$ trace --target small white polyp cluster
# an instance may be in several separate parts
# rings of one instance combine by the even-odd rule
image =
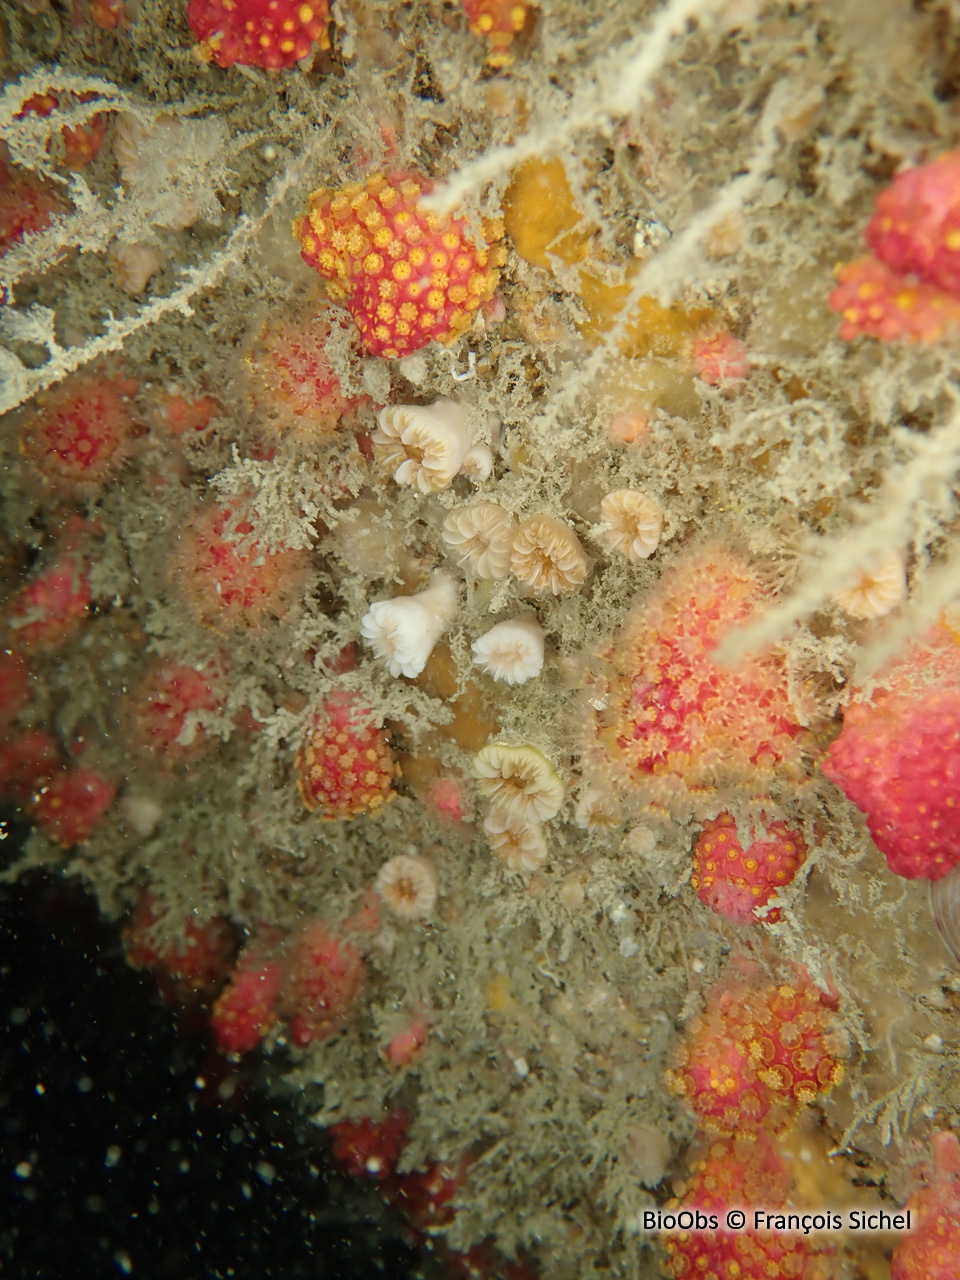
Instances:
[[[402,596],[374,603],[361,620],[361,633],[379,658],[383,660],[392,676],[415,677],[421,673],[436,643],[455,618],[457,601],[457,585],[451,577],[441,572],[435,572],[425,590],[413,596]]]
[[[429,406],[405,405],[387,405],[378,415],[379,428],[372,436],[377,455],[400,485],[419,488],[422,493],[433,493],[448,488],[457,474],[463,474],[473,481],[485,480],[492,472],[493,458],[487,446],[474,444],[466,425],[466,415],[460,406],[450,400],[439,400]]]
[[[471,644],[475,662],[496,680],[512,685],[521,684],[541,674],[544,661],[545,634],[533,615],[525,615],[499,623]]]

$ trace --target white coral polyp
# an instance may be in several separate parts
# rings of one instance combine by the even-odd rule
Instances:
[[[496,680],[512,685],[521,684],[540,675],[543,667],[545,638],[543,630],[532,616],[524,616],[499,623],[472,643],[475,662]]]
[[[443,527],[443,539],[461,568],[481,578],[494,580],[501,579],[508,574],[516,521],[513,515],[494,502],[483,501],[454,508],[447,514]]]
[[[457,589],[454,579],[440,572],[434,574],[429,587],[415,596],[402,596],[373,604],[361,621],[361,634],[393,676],[415,677],[421,673],[435,645],[456,615]]]
[[[832,595],[832,599],[851,617],[859,621],[881,617],[892,611],[906,597],[907,583],[904,557],[900,551],[887,553],[871,570],[862,573],[856,581]]]
[[[483,828],[490,846],[509,871],[534,872],[546,862],[548,851],[541,823],[494,805],[484,820]]]
[[[610,548],[635,562],[648,558],[656,549],[660,541],[665,513],[656,501],[640,491],[628,489],[620,489],[607,494],[601,502],[602,523],[598,530]]]
[[[463,410],[452,401],[440,400],[429,406],[394,405],[385,407],[378,415],[379,427],[372,436],[377,455],[400,485],[417,488],[424,494],[442,491],[448,488],[467,460],[475,471],[478,461]]]
[[[376,878],[375,887],[378,894],[390,911],[401,920],[410,921],[429,918],[436,904],[438,893],[438,877],[434,865],[425,858],[406,855],[399,855],[392,858],[382,866]]]

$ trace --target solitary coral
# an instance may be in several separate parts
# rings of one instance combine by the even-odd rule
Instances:
[[[392,858],[381,867],[375,882],[377,893],[394,915],[403,920],[408,921],[429,918],[436,904],[438,889],[438,879],[435,867],[426,859],[414,856],[399,855]]]
[[[648,558],[656,549],[659,544],[664,518],[663,510],[655,500],[637,490],[620,489],[607,494],[601,502],[602,525],[599,530],[609,546],[630,560],[637,561]]]
[[[541,824],[537,821],[494,804],[484,820],[483,827],[491,848],[509,870],[531,872],[543,865],[547,857],[547,847]]]
[[[381,410],[378,416],[379,428],[372,436],[376,454],[381,462],[393,475],[398,484],[418,488],[423,493],[437,492],[447,488],[463,466],[471,451],[472,441],[466,427],[466,417],[461,407],[449,400],[440,400],[429,406],[391,405]]]
[[[422,671],[437,641],[453,620],[456,611],[457,591],[456,584],[448,575],[438,572],[433,575],[430,587],[414,596],[403,596],[374,603],[361,622],[361,633],[393,676],[415,677]]]
[[[470,325],[483,302],[490,300],[496,288],[501,254],[492,244],[501,232],[494,224],[484,225],[484,240],[476,242],[464,220],[423,210],[419,198],[432,190],[432,181],[420,173],[373,174],[364,184],[352,183],[335,192],[324,188],[311,195],[307,214],[293,225],[305,261],[327,280],[329,296],[346,304],[356,324],[365,350],[372,355],[395,359],[419,350],[432,341],[451,342]]]
[[[536,748],[525,746],[511,746],[504,743],[490,743],[475,756],[474,766],[478,781],[478,792],[505,814],[530,821],[544,821],[556,816],[563,802],[564,786],[548,761]]]
[[[886,553],[874,566],[860,574],[854,582],[833,594],[832,599],[852,618],[862,620],[884,616],[897,606],[906,596],[906,574],[903,554],[898,551]]]
[[[573,530],[556,518],[545,513],[532,516],[522,521],[514,537],[511,556],[511,571],[525,585],[537,594],[550,593],[560,595],[574,591],[584,582],[588,562],[582,547]]]
[[[486,579],[502,579],[510,571],[510,559],[516,527],[515,517],[495,503],[488,500],[453,508],[446,516],[443,527],[443,537],[460,567]]]
[[[543,667],[545,634],[532,614],[499,623],[475,641],[471,645],[475,662],[495,679],[511,685],[521,684],[539,675]]]

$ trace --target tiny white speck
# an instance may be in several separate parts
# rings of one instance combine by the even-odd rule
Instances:
[[[276,160],[278,155],[277,149],[274,145],[267,143],[261,149],[261,155],[264,160],[268,162],[272,162]]]
[[[639,947],[635,939],[631,937],[621,938],[619,946],[620,955],[626,958],[630,958],[636,955],[639,951]]]
[[[15,1176],[21,1179],[27,1179],[31,1177],[33,1172],[33,1165],[28,1161],[21,1161],[15,1168]]]
[[[379,1157],[375,1156],[371,1156],[367,1160],[365,1164],[366,1171],[372,1175],[377,1175],[382,1171],[383,1163]]]
[[[616,925],[624,922],[629,917],[630,913],[628,908],[625,903],[621,902],[611,910],[610,915],[611,922]]]
[[[127,1275],[131,1274],[133,1269],[133,1263],[128,1253],[124,1250],[118,1250],[114,1255],[116,1263],[121,1272]]]
[[[107,1168],[115,1167],[119,1162],[122,1157],[122,1151],[120,1147],[116,1145],[112,1145],[106,1150],[104,1163]]]
[[[254,1168],[257,1175],[265,1184],[270,1185],[276,1178],[276,1168],[266,1161],[262,1161]]]
[[[706,966],[704,961],[698,957],[692,960],[690,966],[692,971],[698,974],[703,972]]]
[[[929,1051],[935,1053],[940,1053],[943,1049],[943,1041],[940,1035],[933,1033],[926,1038],[923,1042],[925,1048]]]
[[[513,1060],[514,1068],[517,1074],[521,1079],[525,1079],[529,1074],[529,1068],[528,1064],[524,1058],[521,1057]]]
[[[45,1086],[41,1083],[38,1082],[35,1086],[35,1091],[38,1096],[43,1096],[45,1093]]]

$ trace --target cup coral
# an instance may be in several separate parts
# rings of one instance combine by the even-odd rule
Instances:
[[[455,616],[457,597],[456,583],[447,575],[437,572],[426,589],[414,596],[403,596],[374,603],[361,621],[361,634],[383,661],[392,676],[415,677],[422,672],[434,647]]]
[[[459,567],[478,577],[497,580],[506,577],[510,570],[510,558],[517,525],[512,514],[493,501],[480,501],[453,508],[446,516],[443,527],[443,537]]]
[[[539,675],[543,667],[545,634],[533,615],[527,615],[505,621],[496,625],[472,643],[473,660],[495,679],[511,685],[522,684]]]

